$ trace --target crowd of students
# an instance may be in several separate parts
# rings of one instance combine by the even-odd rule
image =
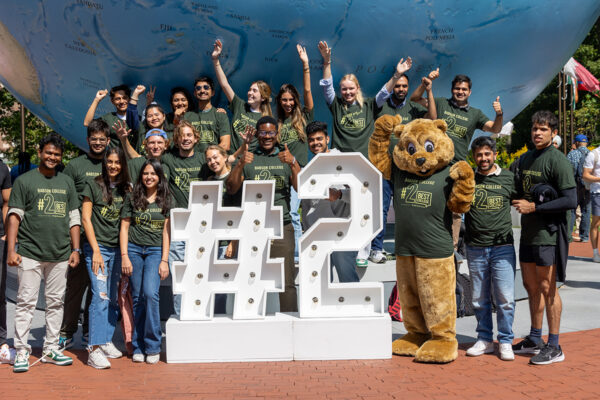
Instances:
[[[159,289],[161,280],[169,279],[169,265],[185,258],[185,242],[170,241],[169,216],[171,208],[188,206],[190,182],[204,180],[224,180],[223,206],[239,206],[243,180],[276,180],[275,205],[283,206],[284,239],[273,241],[270,256],[285,258],[285,291],[280,294],[280,311],[297,311],[294,261],[302,228],[298,214],[297,175],[308,162],[308,152],[317,153],[330,151],[359,152],[368,158],[367,146],[377,118],[385,114],[400,115],[404,124],[416,118],[446,119],[449,136],[455,145],[455,160],[465,159],[476,128],[498,134],[502,125],[502,109],[498,98],[491,102],[496,118],[490,121],[481,110],[468,105],[472,82],[466,75],[459,75],[452,81],[451,98],[436,98],[433,94],[433,81],[439,77],[439,69],[422,78],[412,96],[408,97],[410,58],[400,60],[394,72],[375,97],[365,97],[356,75],[343,75],[336,92],[331,71],[332,50],[325,41],[317,44],[323,60],[323,76],[319,83],[332,116],[331,134],[324,122],[312,121],[314,108],[307,51],[299,44],[296,49],[303,68],[302,102],[297,87],[284,83],[276,95],[275,113],[271,106],[271,87],[262,79],[250,83],[245,101],[231,87],[219,61],[224,45],[217,39],[211,55],[218,84],[228,100],[230,115],[211,104],[216,91],[214,80],[204,75],[195,80],[192,97],[184,86],[171,89],[169,113],[154,101],[155,88],[139,85],[132,91],[125,84],[97,92],[84,119],[90,151],[70,161],[62,174],[55,174],[64,147],[56,134],[43,139],[39,146],[40,166],[18,178],[8,202],[7,255],[8,265],[19,266],[19,291],[17,295],[14,372],[28,371],[30,349],[27,340],[42,274],[46,280],[46,332],[42,361],[64,366],[73,363],[61,350],[73,346],[83,295],[90,287],[82,331],[89,350],[88,365],[99,369],[111,367],[109,359],[124,355],[111,343],[119,315],[118,292],[121,276],[127,276],[133,304],[132,361],[158,363],[161,344]],[[332,263],[341,282],[359,281],[356,267],[366,267],[367,259],[380,264],[393,257],[383,252],[384,229],[365,250],[333,254]],[[304,230],[322,216],[348,217],[349,209],[346,188],[334,185],[327,200],[302,204]],[[385,221],[393,190],[391,181],[383,179],[383,212]],[[116,110],[95,119],[97,105],[108,95]],[[218,257],[236,257],[237,242],[221,242]],[[216,296],[216,312],[225,312],[224,296]],[[136,104],[146,90],[146,108],[141,113]],[[453,231],[457,235],[462,216],[454,217]],[[180,313],[180,295],[174,296],[175,313]]]

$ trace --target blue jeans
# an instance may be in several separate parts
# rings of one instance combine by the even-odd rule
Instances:
[[[291,186],[290,191],[291,198],[290,199],[290,212],[291,222],[294,229],[295,248],[294,253],[294,257],[296,261],[298,258],[298,254],[299,244],[298,246],[299,239],[302,235],[302,228],[300,218],[298,211],[300,204],[300,200],[296,191]]]
[[[169,258],[169,266],[171,267],[174,261],[183,261],[185,256],[185,241],[172,241],[170,245]],[[180,315],[181,305],[181,294],[173,294],[173,302],[175,313],[178,317]],[[172,273],[170,275],[171,279],[175,279]]]
[[[93,251],[90,245],[86,242],[83,248],[87,269],[90,279],[90,286],[92,294],[92,298],[89,309],[89,346],[101,345],[111,342],[118,319],[119,314],[118,297],[118,286],[121,274],[121,257],[119,247],[108,247],[98,243],[104,263],[104,272],[100,268],[97,275],[92,272],[92,261]]]
[[[591,197],[589,192],[582,196],[578,196],[578,205],[581,210],[581,221],[579,227],[579,232],[580,240],[585,241],[589,240],[591,220]],[[576,216],[576,209],[571,210],[571,211],[571,217],[569,225],[571,229],[568,232],[571,237]]]
[[[356,270],[356,261],[357,251],[340,251],[338,252],[333,252],[330,259],[331,263],[331,269],[335,268],[338,276],[339,282],[359,282],[360,280]]]
[[[467,246],[467,253],[468,265],[473,288],[473,303],[477,324],[478,340],[489,342],[493,341],[492,305],[491,300],[493,294],[495,301],[498,332],[497,338],[500,343],[512,343],[514,336],[512,328],[515,307],[514,290],[516,256],[513,245],[506,245],[485,247]]]
[[[144,246],[129,242],[128,247],[129,258],[133,267],[130,283],[133,303],[134,326],[132,340],[134,354],[160,354],[162,337],[160,321],[159,299],[160,277],[158,270],[161,260],[162,246]]]
[[[393,185],[391,181],[386,179],[382,178],[382,206],[383,220],[382,229],[376,237],[372,240],[371,245],[371,250],[383,250],[383,246],[384,238],[386,231],[386,224],[388,211],[390,206],[393,189]]]

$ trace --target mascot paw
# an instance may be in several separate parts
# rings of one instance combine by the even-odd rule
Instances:
[[[470,165],[465,161],[459,161],[451,166],[449,173],[451,179],[456,180],[474,180],[474,172]]]
[[[406,333],[402,338],[395,340],[392,344],[392,352],[394,355],[407,356],[415,356],[422,344],[429,340],[430,336],[416,333]]]
[[[384,115],[376,120],[375,125],[376,132],[383,137],[389,137],[391,134],[395,126],[401,123],[402,118],[399,116]]]
[[[424,343],[417,351],[415,357],[415,361],[426,363],[448,363],[454,361],[458,355],[457,348],[458,350],[458,344],[456,339],[450,340],[445,339],[439,340],[432,339]]]

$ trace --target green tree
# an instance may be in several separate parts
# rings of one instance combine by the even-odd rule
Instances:
[[[9,165],[14,165],[18,163],[18,156],[21,149],[21,121],[20,104],[5,87],[0,88],[0,134],[3,140],[8,146],[4,153]],[[26,111],[25,122],[25,148],[32,156],[32,162],[36,164],[39,162],[37,154],[37,145],[40,139],[53,131],[42,121],[30,112]],[[66,162],[78,154],[79,150],[76,146],[65,140],[65,152],[63,158]]]

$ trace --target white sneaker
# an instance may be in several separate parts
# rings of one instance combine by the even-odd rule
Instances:
[[[146,363],[151,364],[157,364],[160,358],[160,354],[153,354],[151,355],[147,355],[146,358]]]
[[[483,354],[487,354],[495,352],[494,351],[494,343],[492,342],[487,342],[482,340],[478,340],[474,345],[467,350],[466,354],[469,356],[479,356]]]
[[[114,359],[119,358],[123,356],[122,352],[118,350],[112,342],[108,342],[107,344],[101,345],[99,347],[104,353],[105,354],[107,358],[111,358]]]
[[[133,362],[139,363],[143,363],[145,361],[145,357],[144,354],[140,353],[134,353],[132,357]]]
[[[600,263],[600,255],[596,254],[594,255],[593,256],[593,262]]]
[[[5,342],[0,348],[0,364],[4,363],[13,364],[16,356],[16,351],[14,348],[10,348]]]
[[[371,262],[380,264],[385,263],[387,262],[387,258],[383,252],[384,251],[378,250],[371,250],[368,258]]]
[[[89,352],[88,357],[87,364],[92,367],[98,369],[106,369],[112,367],[104,352],[99,347],[94,350]]]
[[[512,349],[512,344],[510,343],[500,343],[499,346],[499,351],[500,359],[506,361],[510,361],[514,360],[514,353]]]

